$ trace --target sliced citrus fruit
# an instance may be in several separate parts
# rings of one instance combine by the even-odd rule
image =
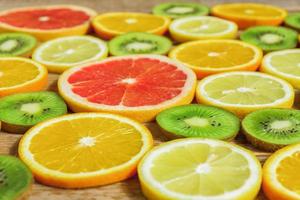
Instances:
[[[221,107],[229,110],[235,113],[239,116],[242,117],[251,112],[260,109],[269,107],[280,108],[291,108],[294,101],[294,92],[292,86],[287,82],[283,80],[263,73],[241,71],[243,72],[230,72],[213,75],[205,78],[200,81],[197,87],[196,92],[197,101],[206,104]]]
[[[142,156],[152,147],[153,143],[152,136],[148,129],[141,124],[128,118],[116,115],[104,113],[81,113],[67,115],[46,121],[39,124],[28,131],[22,138],[19,145],[19,156],[29,167],[37,180],[44,184],[58,187],[71,188],[80,188],[107,184],[117,182],[135,175],[137,165]]]
[[[263,58],[262,65],[260,69],[262,71],[284,79],[294,86],[295,88],[300,89],[300,50],[298,49],[293,49],[289,50],[285,50],[274,52],[268,54]]]
[[[102,61],[72,68],[64,72],[60,77],[58,83],[59,92],[66,101],[72,110],[76,112],[87,111],[103,111],[122,114],[133,118],[142,122],[153,120],[159,112],[169,107],[177,105],[187,104],[191,102],[194,96],[196,81],[196,77],[192,71],[179,63],[173,61],[165,56],[153,55],[134,55],[132,56],[122,56],[109,58]]]
[[[262,177],[261,166],[258,160],[252,152],[236,145],[226,142],[216,140],[204,139],[197,139],[181,139],[165,143],[153,149],[145,155],[138,167],[138,173],[144,195],[149,199],[153,199],[160,200],[164,199],[181,200],[237,200],[253,200],[259,191]]]
[[[47,86],[47,81],[48,73],[46,68],[38,63],[26,58],[12,57],[1,57],[0,60],[0,97],[16,93],[34,91],[38,91],[43,89]]]
[[[36,61],[47,66],[50,72],[55,72],[60,73],[71,67],[93,61],[100,60],[106,57],[108,53],[108,49],[105,42],[95,37],[89,36],[69,36],[55,39],[44,43],[37,48],[33,53],[32,58]]]
[[[194,70],[198,78],[202,78],[211,74],[213,74],[228,71],[237,71],[244,70],[255,71],[260,65],[263,54],[261,50],[253,45],[244,42],[233,40],[204,40],[202,41],[195,41],[182,44],[176,47],[170,52],[169,56],[174,59],[184,64]]]
[[[170,25],[169,30],[173,39],[179,42],[192,41],[190,40],[212,39],[232,39],[236,38],[238,29],[237,25],[233,22],[217,18],[218,17],[204,16],[195,16],[191,17],[186,17],[174,20]]]
[[[263,190],[265,194],[269,200],[300,200],[300,192],[299,188],[300,184],[300,177],[299,173],[300,163],[300,144],[294,144],[296,145],[291,145],[283,148],[279,150],[270,156],[265,163],[263,167]]]
[[[167,31],[170,21],[168,17],[159,16],[148,14],[143,13],[121,12],[115,12],[111,13],[107,13],[96,16],[93,20],[92,23],[96,33],[101,37],[105,39],[110,39],[115,36],[130,32],[146,32],[161,35]]]
[[[81,35],[85,34],[88,30],[90,25],[90,19],[97,14],[96,12],[88,8],[83,7],[79,6],[67,5],[57,5],[55,6],[46,6],[32,7],[18,8],[4,11],[0,13],[0,30],[4,31],[8,31],[21,32],[32,34],[40,40],[44,41],[55,38],[64,36],[73,35]]]
[[[244,29],[252,26],[263,25],[280,25],[283,21],[287,14],[286,10],[271,5],[252,3],[230,3],[228,4],[219,4],[213,7],[211,11],[214,16],[220,17],[237,23],[240,29]]]

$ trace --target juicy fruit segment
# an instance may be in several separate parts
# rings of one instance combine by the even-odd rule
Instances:
[[[243,42],[231,40],[205,40],[203,41],[195,41],[179,45],[172,50],[169,55],[172,58],[186,65],[194,70],[198,78],[202,78],[209,75],[223,72],[227,71],[244,70],[254,71],[258,68],[262,58],[262,51],[256,47]]]
[[[181,139],[174,141],[165,143],[155,148],[145,156],[139,165],[138,173],[144,195],[150,199],[197,199],[201,200],[213,198],[218,199],[254,199],[259,190],[261,181],[261,169],[260,164],[256,157],[250,152],[238,146],[227,143],[221,141],[204,139]]]
[[[32,175],[30,171],[20,160],[15,157],[12,156],[0,155],[0,199],[2,200],[15,199],[22,199],[30,189],[30,187],[33,181]]]
[[[273,52],[268,54],[263,58],[262,65],[260,69],[262,71],[281,78],[284,79],[294,86],[295,88],[300,89],[300,67],[299,69],[300,63],[300,50],[296,49],[288,49],[290,50],[285,50]]]
[[[263,190],[268,199],[273,200],[284,200],[282,199],[296,200],[300,198],[299,187],[299,173],[297,173],[297,169],[299,169],[300,165],[300,159],[299,154],[300,156],[299,148],[300,148],[299,144],[294,144],[296,145],[291,145],[283,148],[279,150],[270,156],[265,163],[263,169]]]
[[[93,61],[99,60],[107,56],[108,49],[105,42],[95,37],[89,36],[71,36],[67,37],[64,37],[49,41],[44,43],[35,50],[33,54],[33,59],[47,66],[50,72],[56,72],[60,73],[67,69],[71,67]]]
[[[225,20],[214,17],[206,16],[194,16],[192,17],[187,17],[179,19],[174,20],[170,25],[169,30],[173,39],[179,42],[184,42],[193,40],[210,39],[232,39],[236,38],[237,34],[237,26],[235,23]]]
[[[186,3],[162,3],[157,5],[152,9],[152,13],[155,15],[158,15],[165,16],[173,18],[178,18],[190,16],[208,15],[209,13],[209,8],[206,6],[196,3],[188,3],[184,2]]]
[[[0,56],[25,56],[30,55],[30,53],[37,44],[37,40],[32,36],[27,34],[17,33],[2,33],[4,34],[0,34]]]
[[[300,30],[300,13],[293,13],[291,14],[290,14],[286,17],[284,22],[286,23],[284,24],[294,29],[299,30]]]
[[[135,173],[137,163],[146,151],[152,147],[153,140],[150,132],[142,125],[130,119],[116,115],[102,113],[82,113],[68,115],[50,120],[40,124],[29,130],[22,139],[19,146],[19,153],[20,157],[30,168],[34,173],[37,180],[47,185],[68,188],[81,188],[108,184],[120,181],[130,177]]]
[[[107,13],[99,15],[93,19],[92,23],[96,33],[101,37],[105,39],[110,39],[118,35],[131,32],[144,32],[156,34],[161,35],[165,33],[170,22],[169,18],[161,16],[157,16],[143,13],[135,13],[129,12],[121,13]]]
[[[172,46],[172,43],[168,38],[148,33],[136,32],[131,32],[133,33],[129,33],[118,36],[113,39],[109,42],[109,50],[111,55],[117,56],[135,54],[145,54],[149,53],[154,54],[165,54],[169,51]]]
[[[244,29],[252,26],[263,25],[271,25],[273,26],[280,25],[283,21],[287,14],[285,10],[278,7],[273,6],[265,4],[249,3],[231,3],[227,4],[219,4],[213,7],[211,11],[213,15],[222,18],[232,21],[237,23],[240,29]]]
[[[244,118],[242,122],[243,130],[248,140],[255,146],[264,150],[269,151],[274,151],[283,147],[290,144],[296,143],[300,141],[300,113],[298,110],[284,109],[263,109],[251,113]]]
[[[285,49],[294,48],[297,46],[298,40],[298,36],[297,32],[287,28],[282,27],[264,26],[260,26],[256,27],[250,28],[243,32],[240,37],[243,41],[250,43],[257,46],[261,48],[265,51],[267,52],[272,51]]]
[[[294,92],[292,86],[286,82],[282,80],[266,74],[255,72],[228,72],[207,77],[199,82],[196,91],[197,101],[201,103],[222,107],[231,111],[242,117],[246,114],[259,109],[268,107],[287,108],[291,108],[294,100]]]
[[[53,118],[67,113],[67,107],[63,100],[56,93],[52,92],[35,92],[31,93],[24,93],[12,95],[5,97],[0,99],[0,119],[3,123],[3,130],[8,132],[19,133],[24,133],[27,129],[36,124],[45,120]]]
[[[161,112],[156,118],[156,120],[160,127],[169,134],[165,134],[170,138],[187,137],[192,137],[211,138],[218,139],[229,140],[235,137],[239,130],[240,124],[239,120],[236,116],[229,112],[219,108],[210,106],[191,104],[193,105],[187,105],[170,108]]]

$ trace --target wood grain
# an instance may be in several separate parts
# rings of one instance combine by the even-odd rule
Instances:
[[[130,179],[119,183],[101,187],[77,190],[71,190],[61,189],[44,186],[34,182],[29,200],[111,200],[140,200],[145,199],[142,195],[137,177],[134,177]],[[25,0],[0,0],[0,10],[17,7],[56,4],[72,4],[86,6],[97,10],[99,13],[111,11],[130,11],[149,12],[153,6],[161,2],[167,2],[168,0],[106,0]],[[22,135],[3,133],[5,132],[0,132],[0,154],[6,154],[17,155],[17,148],[19,140]],[[291,11],[295,11],[300,10],[300,0],[273,0],[271,4],[286,8]],[[253,151],[262,163],[269,155],[269,153],[259,151],[250,146],[240,134],[234,142],[239,144]],[[154,136],[156,144],[166,141],[166,138],[164,137],[155,123],[146,123],[147,126]],[[58,75],[54,74],[49,74],[49,82],[47,90],[57,91],[57,81]],[[237,2],[234,0],[204,0],[200,1],[194,0],[190,2],[200,2],[210,6],[222,2]],[[267,0],[257,0],[254,2],[267,3],[271,2]],[[257,199],[258,200],[264,200],[265,198],[261,193]],[[296,95],[296,102],[300,102],[298,101],[300,95]],[[239,0],[239,2],[246,2],[249,0]]]

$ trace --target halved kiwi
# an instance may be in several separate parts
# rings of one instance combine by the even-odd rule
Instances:
[[[16,94],[4,97],[0,99],[0,121],[2,121],[2,129],[7,132],[16,133],[24,133],[28,129],[34,125],[47,119],[53,118],[67,113],[67,107],[65,103],[60,96],[59,96],[54,92],[42,91],[44,92],[36,92],[24,93]]]
[[[286,23],[284,24],[290,27],[299,31],[300,31],[300,13],[293,13],[291,14],[290,14],[286,17],[284,21]]]
[[[176,18],[184,17],[189,16],[199,16],[208,15],[210,11],[209,7],[206,6],[201,4],[195,3],[189,3],[185,2],[179,3],[174,3],[171,2],[167,3],[162,3],[157,5],[152,9],[152,13],[156,15],[167,16],[167,17]]]
[[[111,55],[117,56],[135,54],[165,54],[169,51],[172,46],[172,42],[167,38],[166,37],[153,34],[149,33],[136,32],[132,32],[130,33],[124,34],[116,37],[109,42],[109,50]]]
[[[167,109],[158,114],[156,121],[168,138],[172,139],[184,137],[192,137],[209,138],[225,140],[230,140],[234,138],[239,131],[240,125],[239,118],[232,113],[223,109],[211,106],[202,105],[194,104],[179,106]]]
[[[282,27],[268,26],[256,26],[258,27],[253,27],[248,29],[241,34],[240,39],[243,41],[250,43],[259,47],[265,51],[265,52],[269,52],[271,51],[287,49],[296,47],[298,42],[298,36],[297,32],[291,29]]]
[[[4,34],[0,34],[0,56],[30,56],[31,53],[36,46],[37,42],[36,38],[28,34],[22,33],[2,33]]]
[[[32,175],[30,171],[25,165],[22,161],[17,158],[12,156],[0,155],[0,200],[22,200],[26,198],[24,197],[27,197],[30,190],[30,187],[33,181],[33,179]]]
[[[243,119],[242,124],[243,133],[244,133],[248,141],[256,147],[263,150],[268,151],[274,151],[283,147],[287,145],[295,143],[300,142],[300,111],[292,109],[281,109],[272,108],[268,109],[264,109],[253,112],[249,114]]]

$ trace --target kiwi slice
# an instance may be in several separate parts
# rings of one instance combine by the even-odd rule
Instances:
[[[19,200],[23,199],[28,195],[33,179],[31,172],[23,162],[17,158],[12,156],[0,155],[0,200]]]
[[[179,18],[189,16],[199,16],[208,15],[210,11],[208,7],[201,4],[195,3],[174,3],[168,2],[170,3],[163,3],[159,4],[152,9],[152,13],[156,15],[158,15],[170,17],[176,19],[174,18]]]
[[[54,92],[42,91],[44,92],[36,92],[24,93],[16,94],[4,97],[0,99],[0,121],[2,121],[2,129],[8,132],[15,133],[24,133],[28,129],[34,125],[47,119],[53,118],[67,113],[67,107],[65,103],[60,96],[59,96]]]
[[[37,44],[37,40],[32,36],[28,34],[20,33],[3,33],[5,34],[0,34],[0,56],[29,56],[30,54],[36,46]]]
[[[300,111],[291,109],[279,109],[274,108],[270,109],[264,109],[253,112],[249,114],[243,119],[242,124],[243,133],[244,133],[248,141],[256,147],[263,150],[268,151],[274,151],[283,147],[287,145],[295,143],[300,142]]]
[[[194,104],[179,106],[167,109],[158,114],[156,120],[158,124],[169,139],[174,139],[182,137],[192,137],[209,138],[225,140],[230,140],[234,138],[239,131],[240,127],[240,123],[239,118],[232,113],[223,109],[211,106],[202,105]]]
[[[258,27],[253,27],[248,29],[241,34],[240,39],[243,41],[250,43],[259,47],[265,51],[266,52],[285,49],[294,48],[297,46],[298,40],[298,36],[297,32],[291,29],[282,27],[268,26],[256,26]]]
[[[109,42],[109,50],[111,55],[117,56],[135,54],[165,54],[169,51],[172,46],[172,42],[168,38],[161,36],[149,33],[136,32],[133,32],[118,36],[113,39]]]
[[[299,31],[300,31],[300,13],[294,13],[290,14],[286,17],[284,23],[285,21],[285,25],[286,25]]]

